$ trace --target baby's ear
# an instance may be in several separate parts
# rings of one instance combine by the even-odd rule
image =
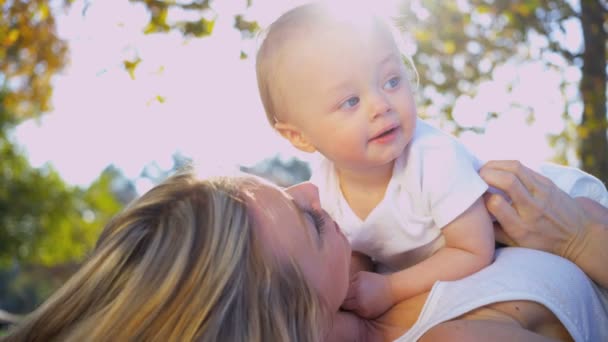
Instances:
[[[299,129],[298,129],[293,125],[288,123],[276,122],[274,127],[283,137],[290,141],[292,145],[302,151],[312,153],[316,151],[316,149],[308,140]]]

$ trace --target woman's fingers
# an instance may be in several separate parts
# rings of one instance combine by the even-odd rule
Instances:
[[[534,193],[538,185],[537,179],[534,177],[535,173],[520,162],[519,161],[505,160],[496,160],[487,162],[482,168],[482,170],[487,168],[488,169],[494,170],[513,175],[523,184],[528,191]],[[507,189],[500,188],[506,192],[507,192]]]
[[[494,222],[493,227],[494,228],[495,240],[499,242],[508,246],[518,246],[518,244],[511,238],[505,233],[501,226],[498,222]]]
[[[512,229],[521,225],[521,218],[514,208],[509,204],[505,198],[500,195],[487,193],[484,197],[485,204],[489,212],[495,217],[502,227],[509,235]]]
[[[526,186],[521,182],[519,177],[511,172],[488,165],[482,168],[479,173],[481,177],[487,184],[500,190],[510,197],[516,206],[529,206],[533,205],[534,200],[531,196]]]

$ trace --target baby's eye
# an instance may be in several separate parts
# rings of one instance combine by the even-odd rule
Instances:
[[[388,80],[384,85],[384,89],[388,89],[388,90],[396,88],[400,83],[401,81],[401,77],[397,76]]]
[[[360,100],[359,97],[352,97],[344,101],[340,107],[342,109],[349,109],[354,107],[358,104]]]

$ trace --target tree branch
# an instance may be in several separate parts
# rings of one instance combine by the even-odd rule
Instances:
[[[21,319],[21,317],[17,315],[13,314],[10,313],[0,309],[0,324],[7,324],[5,323],[12,324],[17,324]]]

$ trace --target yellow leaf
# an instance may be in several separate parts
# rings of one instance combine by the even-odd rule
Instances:
[[[40,21],[44,21],[48,18],[49,14],[49,9],[48,4],[44,3],[43,3],[39,6],[38,11],[38,13]]]
[[[528,4],[522,3],[518,3],[520,4],[513,4],[512,7],[513,11],[525,17],[529,16],[531,14],[532,10],[532,6],[531,6]]]
[[[478,6],[477,7],[477,12],[482,14],[489,13],[491,12],[491,8],[489,6],[485,5],[480,5]]]
[[[20,35],[19,31],[17,29],[13,29],[9,31],[3,43],[4,46],[9,46],[16,42]]]
[[[451,55],[452,53],[453,55],[456,50],[456,46],[454,42],[454,41],[449,40],[451,41],[445,41],[444,44],[444,50],[446,53],[447,54]]]
[[[129,61],[127,60],[123,61],[123,64],[125,68],[128,72],[132,80],[133,79],[134,81],[135,77],[135,70],[138,65],[141,61],[142,60],[138,57],[133,61]]]

